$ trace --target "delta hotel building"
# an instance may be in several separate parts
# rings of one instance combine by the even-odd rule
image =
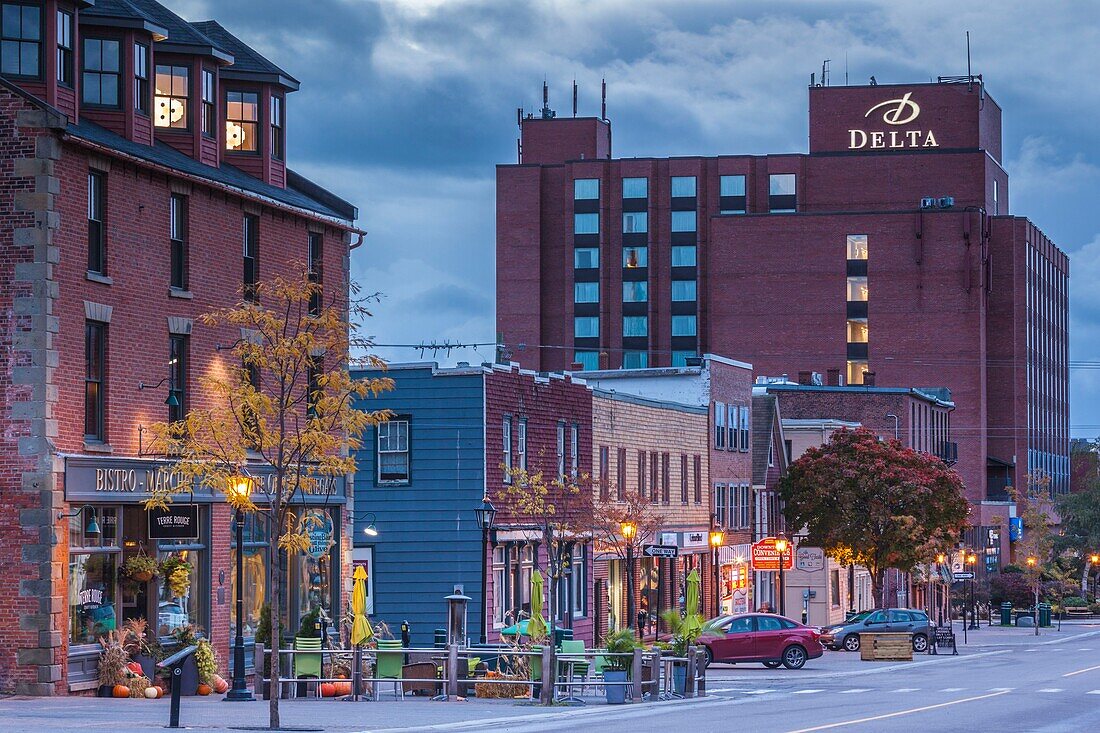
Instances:
[[[613,158],[608,119],[520,114],[519,162],[497,168],[497,280],[499,337],[516,362],[535,370],[669,367],[708,352],[751,363],[757,376],[818,372],[828,384],[929,388],[953,401],[956,408],[921,449],[954,460],[975,508],[974,526],[1000,525],[1009,496],[1007,489],[1039,476],[1049,477],[1052,493],[1067,491],[1069,468],[1067,338],[1068,257],[1029,219],[1012,213],[1008,174],[1002,165],[1002,111],[977,76],[925,84],[809,87],[809,153]],[[913,426],[931,418],[930,413],[907,416]]]

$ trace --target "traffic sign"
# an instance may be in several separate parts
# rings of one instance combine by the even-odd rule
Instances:
[[[954,580],[971,580],[975,578],[974,572],[970,571],[961,571],[957,572],[954,572],[953,575]]]
[[[643,555],[650,557],[674,558],[678,557],[678,547],[674,546],[660,545],[643,545]]]

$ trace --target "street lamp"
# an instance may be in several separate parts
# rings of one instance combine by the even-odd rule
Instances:
[[[634,560],[634,539],[637,533],[637,524],[631,521],[625,521],[620,524],[620,533],[626,543],[626,561],[627,567],[626,571],[627,589],[627,627],[634,630],[636,624],[635,613],[634,582],[633,570]]]
[[[939,553],[937,556],[937,562],[941,567],[940,577],[943,582],[945,590],[944,605],[940,606],[939,615],[939,625],[943,626],[943,619],[944,615],[943,606],[946,606],[947,612],[947,617],[949,628],[953,625],[951,616],[950,597],[950,585],[942,571],[942,567],[946,564],[948,559],[946,553]]]
[[[719,559],[719,548],[723,545],[724,539],[723,533],[716,527],[710,531],[709,536],[710,545],[712,549],[713,559],[714,591],[714,617],[721,615],[720,594],[721,596],[720,582]]]
[[[488,543],[489,533],[492,528],[497,511],[490,501],[488,496],[485,496],[479,507],[475,511],[476,522],[482,533],[482,564],[481,605],[480,643],[487,644],[487,611],[486,607],[488,567],[489,560],[488,555]],[[500,593],[500,588],[495,591]]]
[[[233,654],[233,676],[231,688],[225,698],[226,701],[253,701],[253,695],[247,687],[245,677],[245,656],[243,632],[243,574],[244,514],[239,504],[246,502],[252,490],[252,480],[246,476],[240,475],[228,478],[227,492],[240,500],[235,511],[236,571],[235,606],[236,618]]]
[[[971,580],[971,589],[970,610],[971,612],[970,629],[976,629],[980,628],[977,622],[975,595],[977,582],[976,571],[977,555],[973,553],[964,554],[965,562],[969,565],[974,576]]]
[[[1034,574],[1033,579],[1035,634],[1037,637],[1039,634],[1039,583],[1038,558],[1034,556],[1027,556],[1026,561],[1028,568],[1032,570]]]
[[[789,548],[789,542],[785,537],[781,536],[775,541],[775,547],[779,554],[779,611],[780,615],[785,616],[785,599],[784,576],[785,557],[786,553]]]

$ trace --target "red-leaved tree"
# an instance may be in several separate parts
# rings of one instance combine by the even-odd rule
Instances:
[[[940,552],[948,552],[956,545],[967,522],[969,507],[959,475],[936,457],[905,448],[897,440],[880,440],[872,431],[863,428],[836,431],[827,445],[810,449],[791,465],[778,486],[789,528],[805,528],[807,544],[818,546],[840,563],[862,565],[870,572],[875,603],[881,608],[884,576],[889,567],[909,572],[918,564],[930,561]]]

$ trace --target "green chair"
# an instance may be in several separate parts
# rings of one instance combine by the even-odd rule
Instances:
[[[564,681],[571,682],[579,676],[582,682],[586,680],[590,665],[585,659],[585,645],[583,640],[563,640],[561,646],[561,654],[558,658],[559,663],[565,666],[571,667],[570,678]]]
[[[399,640],[378,640],[378,648],[376,653],[375,680],[394,679],[394,692],[395,698],[399,695],[404,700],[403,683],[399,681],[403,675],[404,651]],[[379,686],[376,682],[373,698],[378,699],[379,691]]]
[[[305,678],[320,678],[322,674],[322,639],[311,637],[295,637],[294,646],[296,651],[317,651],[317,654],[293,654],[293,677],[300,679]]]

